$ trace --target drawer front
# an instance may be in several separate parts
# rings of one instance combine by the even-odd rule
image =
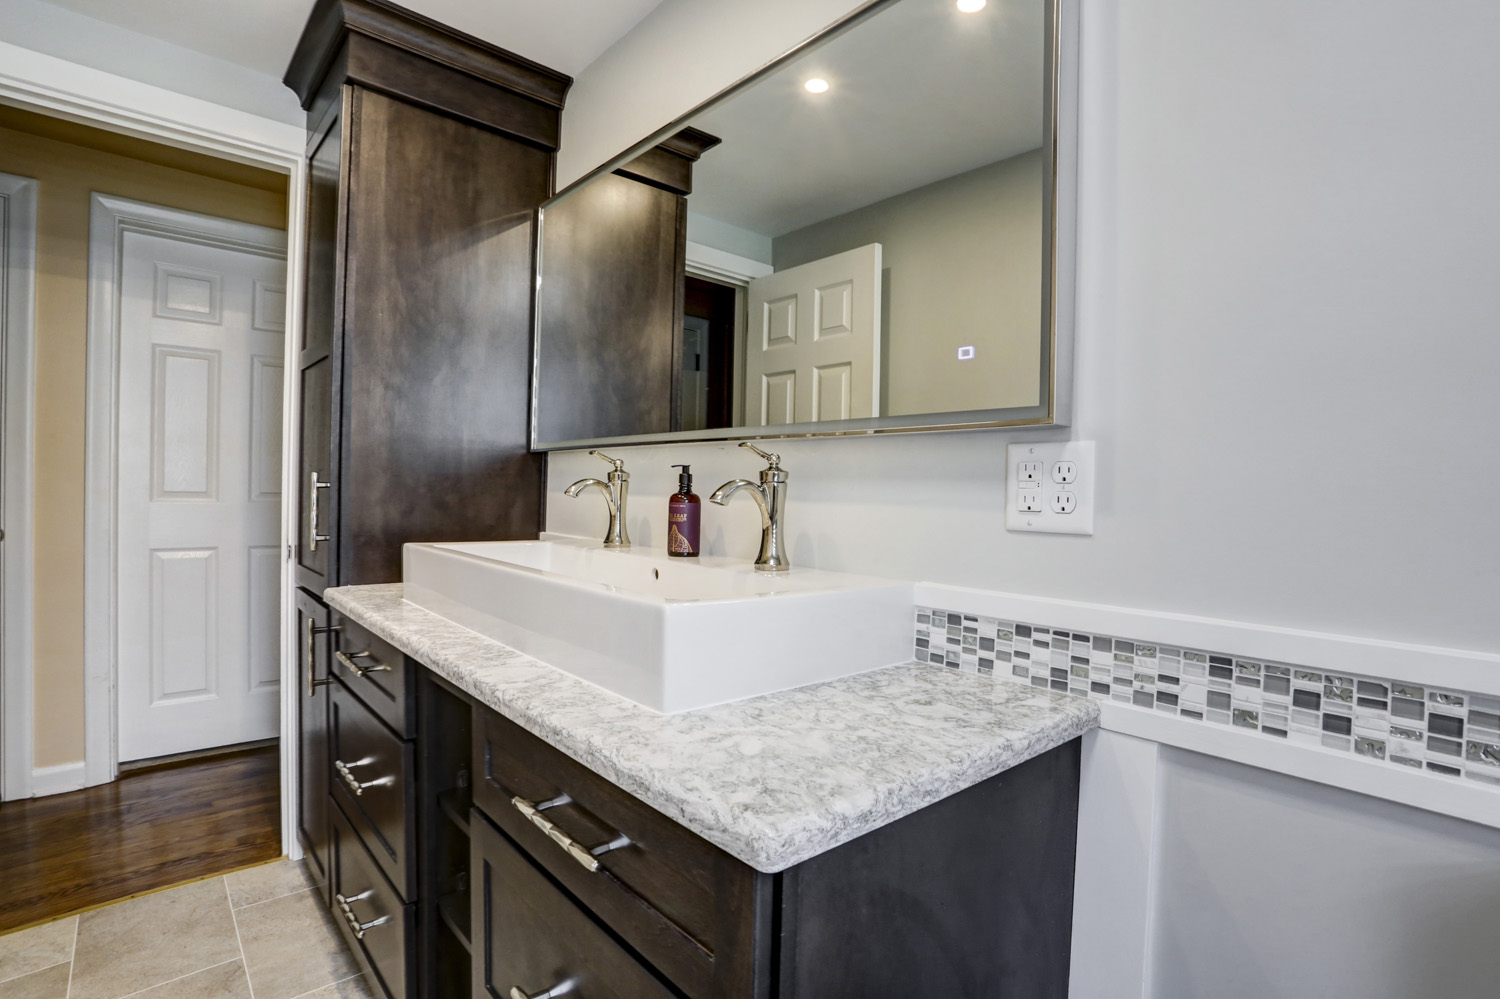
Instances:
[[[480,707],[475,714],[475,805],[632,947],[691,995],[705,995],[741,974],[740,964],[754,931],[754,871],[496,713]],[[584,861],[598,862],[593,871]]]
[[[415,900],[417,865],[415,854],[415,755],[412,743],[399,739],[363,702],[354,697],[341,681],[330,685],[329,720],[329,781],[333,795],[383,871],[406,900]]]
[[[358,956],[370,980],[390,999],[415,999],[414,974],[417,964],[408,948],[414,938],[415,904],[404,904],[360,841],[351,823],[338,806],[330,807],[333,833],[331,847],[333,917],[352,952]]]
[[[337,616],[336,640],[331,669],[354,693],[403,738],[414,738],[416,729],[415,675],[416,664],[408,662],[401,652],[360,625],[342,616]]]
[[[566,895],[553,886],[508,840],[477,813],[470,824],[473,831],[471,866],[477,890],[473,894],[471,924],[475,929],[472,970],[476,996],[502,997],[548,995],[550,990],[571,982],[567,999],[673,999],[674,993],[617,943]]]

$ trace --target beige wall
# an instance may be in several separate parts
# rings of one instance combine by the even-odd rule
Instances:
[[[79,761],[84,755],[83,668],[83,560],[87,250],[91,191],[284,229],[286,220],[285,177],[7,108],[0,108],[0,171],[40,181],[37,244],[35,388],[36,440],[34,549],[35,553],[35,766],[40,768]]]
[[[882,314],[882,414],[903,415],[1037,405],[1040,355],[1043,158],[1040,148],[911,191],[775,238],[772,259],[778,271],[876,241],[882,244],[885,295]],[[973,360],[958,361],[957,348],[966,345],[976,347]]]

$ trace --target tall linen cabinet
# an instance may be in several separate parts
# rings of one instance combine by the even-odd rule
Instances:
[[[301,394],[299,464],[296,563],[301,693],[301,799],[298,834],[318,875],[331,885],[330,840],[337,817],[331,782],[338,779],[328,747],[331,697],[342,686],[378,711],[379,685],[348,663],[357,654],[320,598],[328,586],[394,582],[401,578],[401,545],[413,541],[535,538],[543,525],[543,456],[528,452],[533,255],[536,207],[551,194],[560,112],[571,78],[380,0],[318,0],[284,79],[307,111],[309,176],[304,338],[298,362]],[[412,906],[415,889],[396,887],[403,904]],[[414,735],[386,726],[398,740]]]

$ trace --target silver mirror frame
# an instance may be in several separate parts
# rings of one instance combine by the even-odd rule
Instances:
[[[548,207],[600,176],[608,174],[689,125],[697,116],[782,68],[785,64],[840,36],[898,0],[874,0],[721,91],[614,158],[569,185],[540,206],[536,225],[530,423],[531,450],[536,452],[634,444],[699,443],[765,439],[853,436],[1071,425],[1072,417],[1076,293],[1079,0],[1046,0],[1046,35],[1044,107],[1044,197],[1043,282],[1045,299],[1042,335],[1046,338],[1039,377],[1044,403],[1038,406],[790,424],[774,428],[730,427],[551,442],[538,441],[541,317],[534,303],[542,281],[544,227]]]

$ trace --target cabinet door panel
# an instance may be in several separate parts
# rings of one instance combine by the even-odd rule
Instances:
[[[516,989],[523,995],[541,994],[572,981],[569,999],[672,999],[674,994],[522,856],[510,842],[476,811],[470,823],[473,837],[472,871],[477,890],[473,894],[471,926],[475,928],[473,978],[478,996],[511,997]]]
[[[297,541],[298,583],[317,593],[338,582],[335,552],[339,534],[335,520],[337,501],[334,473],[337,466],[335,413],[337,388],[335,338],[342,325],[342,258],[340,234],[344,231],[340,177],[342,162],[342,116],[335,119],[309,158],[308,258],[302,351],[298,357],[301,387],[299,442],[299,473],[294,492],[300,504]],[[314,486],[315,481],[328,484],[325,489]],[[314,534],[328,539],[315,542]]]
[[[303,590],[296,593],[296,632],[298,636],[299,736],[299,785],[298,835],[322,886],[319,890],[328,900],[328,802],[329,798],[327,740],[328,634],[325,630],[329,619],[329,609]]]

